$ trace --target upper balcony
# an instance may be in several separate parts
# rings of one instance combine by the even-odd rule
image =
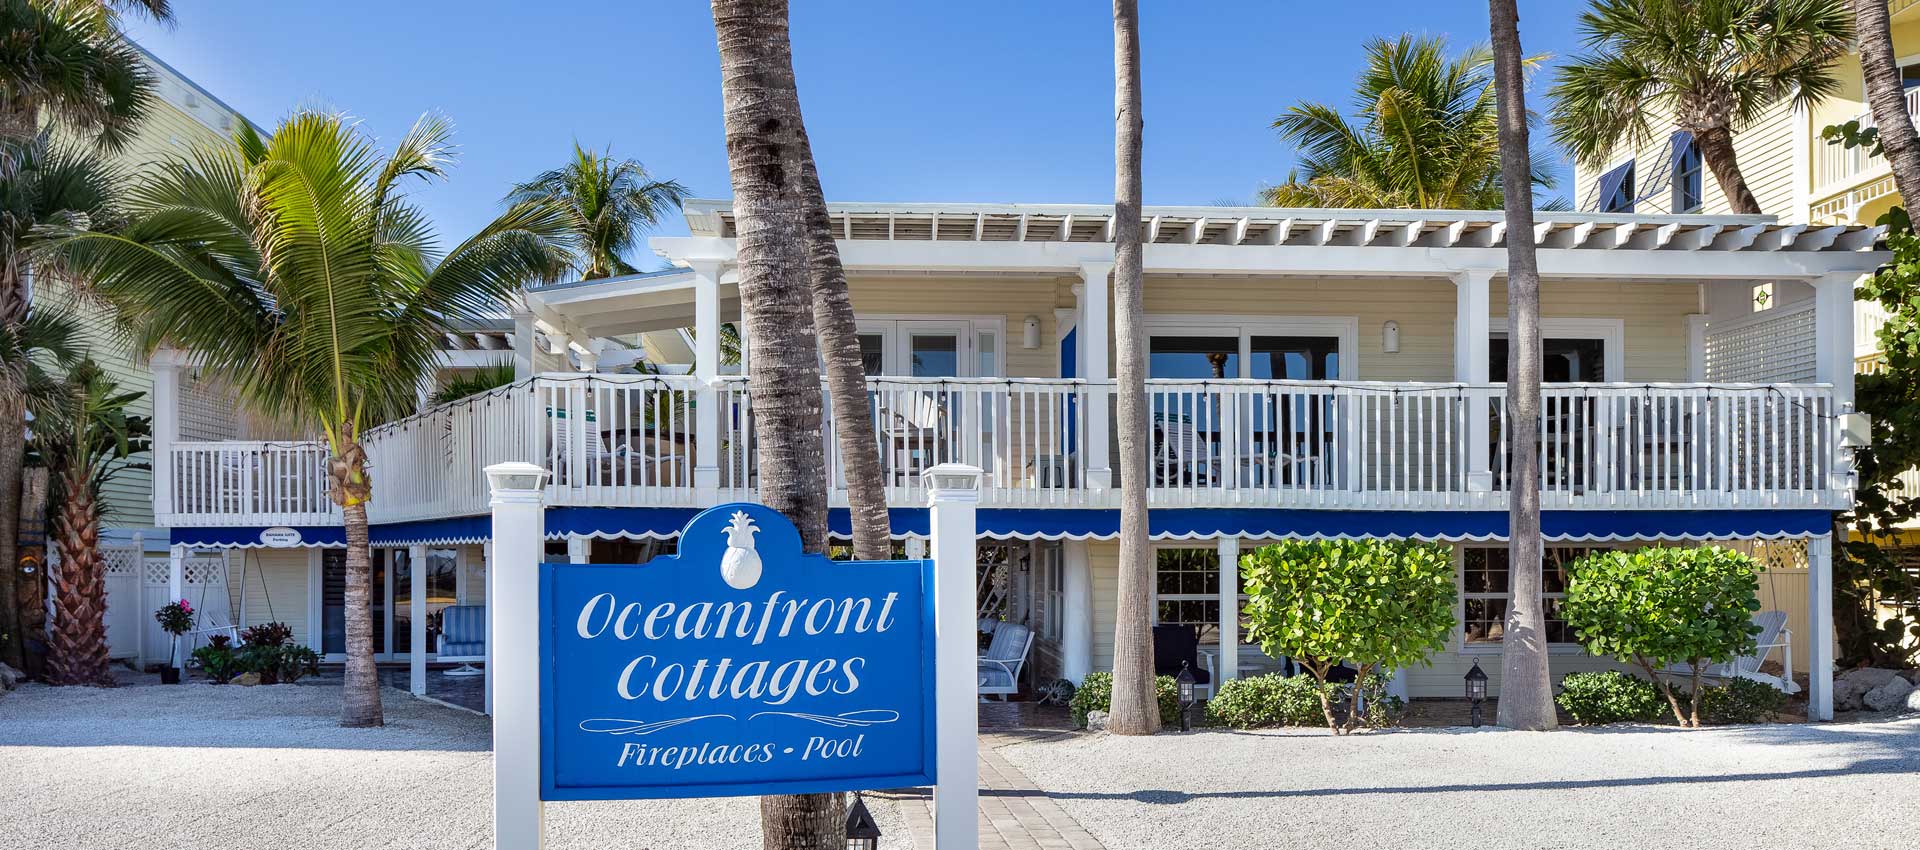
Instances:
[[[1238,380],[1150,381],[1149,504],[1159,507],[1391,510],[1504,510],[1512,490],[1505,385]],[[686,376],[551,374],[437,408],[366,433],[375,494],[370,516],[381,523],[483,514],[488,509],[483,467],[508,460],[534,462],[552,471],[548,500],[555,506],[694,507],[755,497],[754,413],[744,378],[727,377],[707,387]],[[1825,385],[1559,384],[1547,386],[1538,433],[1543,504],[1548,509],[1647,509],[1844,508],[1851,497],[1839,450],[1833,393]],[[1112,508],[1118,505],[1112,435],[1091,432],[1095,408],[1112,402],[1111,384],[1072,379],[874,379],[869,384],[889,505],[915,508],[926,503],[920,473],[940,462],[965,462],[986,469],[984,508]],[[325,448],[315,444],[179,443],[170,449],[159,511],[168,526],[322,524],[339,520],[325,493]],[[845,505],[841,458],[829,416],[820,436],[837,505]],[[703,439],[703,408],[712,410],[712,438]]]

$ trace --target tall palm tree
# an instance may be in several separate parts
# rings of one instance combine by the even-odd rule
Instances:
[[[37,239],[36,226],[62,220],[75,227],[106,226],[115,218],[112,201],[119,182],[118,175],[91,152],[53,143],[47,131],[25,140],[0,138],[0,337],[11,351],[25,351],[33,337],[46,328],[31,325],[30,286],[33,264],[27,252]],[[0,566],[0,647],[0,662],[21,669],[24,660],[23,619],[17,605],[19,502],[25,447],[25,420],[30,360],[22,357],[0,358]]]
[[[1877,138],[1889,164],[1901,197],[1911,203],[1920,198],[1920,132],[1916,132],[1906,101],[1906,93],[1892,43],[1887,0],[1852,0],[1863,76],[1867,97],[1877,131]]]
[[[114,477],[137,466],[130,457],[147,449],[148,419],[130,414],[128,408],[143,394],[123,391],[98,364],[87,358],[70,369],[49,403],[36,407],[36,442],[52,476],[51,499],[55,515],[50,529],[60,555],[59,571],[54,581],[54,617],[50,634],[48,662],[50,684],[62,685],[111,684],[105,624],[105,576],[98,538],[106,507],[101,491]]]
[[[1496,722],[1511,729],[1546,730],[1557,726],[1548,661],[1543,607],[1543,542],[1541,533],[1539,460],[1536,448],[1541,401],[1542,362],[1538,273],[1531,188],[1523,178],[1530,170],[1528,117],[1524,102],[1525,77],[1515,0],[1490,0],[1490,21],[1496,83],[1499,93],[1499,140],[1506,179],[1515,189],[1507,194],[1504,205],[1508,231],[1508,298],[1512,327],[1507,400],[1510,422],[1518,423],[1510,432],[1512,478],[1509,539],[1510,596],[1503,639],[1503,674]]]
[[[1645,143],[1668,124],[1690,133],[1735,214],[1756,214],[1762,210],[1740,171],[1732,135],[1753,124],[1782,99],[1790,98],[1798,106],[1809,105],[1839,90],[1831,65],[1847,51],[1854,29],[1843,0],[1594,0],[1579,22],[1587,52],[1563,64],[1548,97],[1556,103],[1550,120],[1554,139],[1585,167],[1602,168],[1617,147]]]
[[[1301,167],[1284,183],[1262,189],[1262,201],[1273,206],[1351,208],[1491,209],[1501,207],[1504,183],[1499,156],[1496,98],[1490,70],[1491,53],[1478,47],[1449,58],[1444,37],[1404,35],[1391,39],[1371,39],[1366,45],[1367,62],[1355,84],[1351,119],[1331,105],[1315,102],[1296,103],[1272,123],[1283,139],[1299,146]],[[1545,191],[1556,183],[1548,156],[1529,172],[1531,185]]]
[[[1115,100],[1115,218],[1113,286],[1116,360],[1117,426],[1120,461],[1121,519],[1110,732],[1129,735],[1154,734],[1160,727],[1152,654],[1151,577],[1154,557],[1148,538],[1147,504],[1149,412],[1145,388],[1147,373],[1142,274],[1143,252],[1141,236],[1143,131],[1138,0],[1113,0]],[[1104,286],[1106,281],[1087,281],[1088,286]]]
[[[377,726],[383,721],[372,654],[367,507],[375,492],[361,435],[365,428],[415,409],[419,382],[436,367],[440,336],[497,310],[523,283],[557,274],[566,262],[567,217],[551,203],[519,203],[443,255],[425,214],[403,192],[407,182],[444,177],[451,134],[449,122],[431,114],[421,119],[384,159],[355,124],[337,114],[300,110],[266,139],[244,124],[227,145],[194,147],[129,193],[130,224],[118,235],[54,228],[50,252],[121,309],[139,345],[150,350],[163,342],[191,352],[203,368],[232,385],[243,403],[265,413],[312,424],[329,446],[329,496],[342,508],[348,545],[346,603],[347,660],[342,725]]]
[[[754,422],[761,499],[794,522],[806,552],[824,552],[827,537],[826,468],[820,452],[823,402],[814,322],[810,220],[815,208],[805,179],[811,161],[793,71],[786,0],[712,0],[722,77],[723,118],[739,236],[736,245],[745,328],[753,347],[749,386]],[[845,846],[845,802],[837,792],[761,798],[762,846],[771,850],[812,850]]]
[[[138,50],[122,36],[118,12],[131,9],[161,23],[173,20],[170,4],[165,0],[0,0],[0,138],[26,140],[36,136],[44,118],[113,149],[124,143],[147,112],[155,94],[155,82]]]
[[[577,245],[570,269],[582,279],[596,279],[637,272],[626,258],[635,246],[638,232],[656,225],[682,203],[688,190],[676,181],[655,179],[640,162],[630,159],[614,159],[610,150],[595,153],[574,142],[573,157],[565,166],[544,172],[528,182],[515,185],[506,198],[509,203],[548,201],[561,205],[567,212]]]

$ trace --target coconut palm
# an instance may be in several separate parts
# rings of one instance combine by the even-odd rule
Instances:
[[[1920,198],[1920,139],[1907,106],[1906,94],[1891,37],[1888,3],[1883,0],[1853,0],[1862,70],[1867,98],[1877,130],[1876,137],[1887,160],[1902,199]]]
[[[1301,164],[1285,183],[1261,190],[1262,201],[1273,206],[1347,208],[1497,209],[1501,206],[1504,186],[1499,154],[1496,99],[1490,68],[1491,53],[1480,47],[1449,58],[1444,37],[1408,35],[1368,41],[1366,66],[1356,80],[1351,119],[1329,103],[1298,102],[1272,123],[1283,139],[1298,146]],[[1549,191],[1556,184],[1548,156],[1536,156],[1540,165],[1529,171],[1532,186]]]
[[[1602,168],[1618,146],[1640,145],[1671,126],[1690,133],[1735,214],[1756,214],[1762,211],[1740,171],[1732,135],[1749,127],[1784,98],[1806,107],[1840,89],[1831,64],[1847,52],[1854,30],[1844,0],[1594,0],[1579,21],[1587,53],[1575,56],[1562,66],[1548,97],[1555,103],[1550,121],[1554,139],[1586,168]]]
[[[343,510],[346,539],[346,678],[342,725],[379,725],[382,715],[372,655],[367,507],[375,492],[361,435],[364,429],[415,409],[420,381],[436,368],[441,335],[495,312],[524,283],[557,274],[566,261],[567,216],[549,203],[519,203],[443,255],[425,215],[402,191],[409,182],[445,176],[452,125],[432,114],[419,120],[386,158],[351,121],[337,114],[299,110],[266,139],[244,124],[229,144],[193,147],[128,193],[129,223],[122,234],[100,234],[55,227],[50,253],[122,310],[137,344],[148,351],[164,343],[190,352],[203,369],[232,386],[243,404],[267,414],[312,425],[329,445],[329,495]]]
[[[148,449],[149,419],[129,414],[129,408],[143,394],[123,391],[97,363],[87,358],[70,369],[47,403],[36,405],[36,442],[40,457],[51,472],[50,504],[54,517],[49,530],[60,555],[59,570],[53,578],[54,609],[48,652],[49,682],[58,685],[111,684],[105,625],[104,563],[99,547],[99,533],[107,504],[100,498],[104,487],[122,472],[145,466],[132,461],[131,456]]]
[[[1542,360],[1539,321],[1539,286],[1531,186],[1521,185],[1530,169],[1529,119],[1524,102],[1525,77],[1515,0],[1490,0],[1490,22],[1496,83],[1499,93],[1499,140],[1506,179],[1517,188],[1506,196],[1509,312],[1513,319],[1508,400],[1509,422],[1538,423],[1540,419]],[[1543,570],[1537,434],[1531,426],[1511,430],[1511,473],[1510,538],[1511,592],[1503,643],[1503,673],[1497,723],[1510,729],[1545,730],[1557,726],[1549,673],[1542,602]]]
[[[509,204],[543,200],[557,203],[566,209],[577,244],[571,270],[582,279],[596,279],[637,272],[626,258],[635,245],[638,232],[656,225],[681,204],[688,190],[676,181],[654,179],[641,163],[630,159],[614,160],[610,149],[596,153],[575,143],[571,161],[512,188],[507,197]]]

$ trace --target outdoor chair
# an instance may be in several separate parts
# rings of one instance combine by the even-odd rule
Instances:
[[[1002,621],[995,626],[992,638],[985,654],[978,657],[978,691],[982,701],[989,695],[998,695],[1002,700],[1018,691],[1018,677],[1033,643],[1033,634],[1027,626]]]
[[[1756,649],[1752,654],[1740,656],[1723,663],[1708,665],[1702,672],[1702,682],[1718,683],[1733,678],[1744,678],[1770,685],[1788,694],[1797,693],[1800,689],[1793,677],[1791,631],[1787,626],[1788,617],[1785,611],[1755,611],[1751,621],[1761,629],[1756,637]],[[1781,676],[1760,672],[1761,665],[1773,649],[1781,649],[1783,665]],[[1691,663],[1681,662],[1669,666],[1662,672],[1683,680],[1690,679],[1693,673]]]
[[[1205,443],[1189,415],[1179,413],[1157,412],[1154,416],[1154,438],[1151,460],[1154,482],[1159,485],[1188,484],[1218,484],[1218,471],[1211,453],[1211,446]]]
[[[472,661],[485,661],[487,649],[486,643],[487,609],[484,605],[456,605],[444,608],[441,613],[441,631],[438,659],[442,661],[461,661],[463,666],[446,672],[450,676],[469,676],[485,672],[472,666]]]
[[[1184,665],[1194,678],[1195,692],[1209,698],[1213,691],[1212,676],[1209,670],[1201,667],[1198,658],[1198,637],[1194,627],[1185,625],[1162,624],[1153,626],[1154,666],[1156,675],[1177,676]]]

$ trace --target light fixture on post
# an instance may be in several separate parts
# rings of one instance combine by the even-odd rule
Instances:
[[[848,850],[877,850],[881,833],[864,802],[862,797],[857,791],[853,804],[849,807],[845,827]]]
[[[1180,710],[1180,723],[1181,731],[1186,732],[1191,730],[1190,720],[1192,708],[1195,702],[1195,678],[1186,661],[1182,661],[1182,665],[1175,679],[1178,691],[1178,702]]]
[[[1389,354],[1397,354],[1400,350],[1400,328],[1397,321],[1389,320],[1383,324],[1383,352]]]
[[[1040,319],[1036,316],[1030,315],[1025,318],[1023,328],[1022,347],[1027,350],[1034,350],[1040,348]]]
[[[1480,667],[1478,659],[1475,659],[1470,670],[1465,674],[1465,695],[1471,706],[1471,725],[1476,728],[1482,725],[1482,707],[1487,695],[1488,676]]]

